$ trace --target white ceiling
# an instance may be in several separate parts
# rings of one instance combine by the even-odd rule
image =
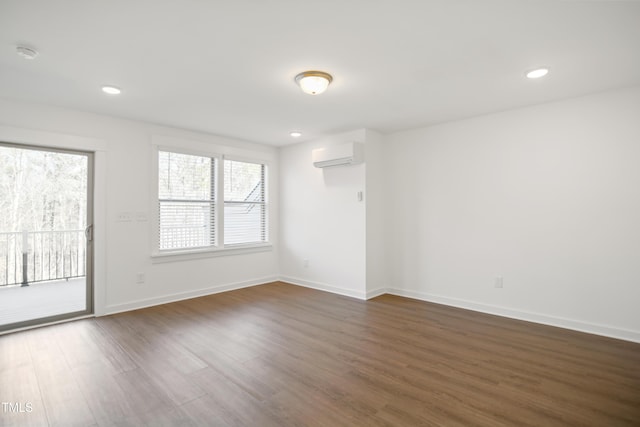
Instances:
[[[609,89],[640,84],[640,1],[448,0],[57,0],[0,0],[0,97],[61,106],[168,125],[276,145],[293,143],[289,131],[300,130],[304,140],[342,131],[365,127],[386,133]],[[314,97],[301,92],[294,82],[295,74],[310,69],[325,70],[335,77],[327,93]],[[41,55],[30,62],[15,54],[16,43],[35,47]],[[551,67],[551,73],[542,80],[525,80],[524,71],[543,65]],[[120,86],[124,93],[117,97],[104,95],[99,88],[105,84]]]

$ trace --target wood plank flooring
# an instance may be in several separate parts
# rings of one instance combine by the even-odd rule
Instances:
[[[178,426],[640,426],[640,345],[546,326],[523,322],[387,295],[366,302],[282,283],[274,283],[111,316],[85,320],[0,336],[0,401],[22,405],[23,413],[0,408],[1,426]]]

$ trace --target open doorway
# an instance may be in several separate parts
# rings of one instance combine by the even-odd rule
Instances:
[[[93,313],[92,280],[92,246],[93,242],[92,223],[93,153],[0,143],[0,331],[4,331]]]

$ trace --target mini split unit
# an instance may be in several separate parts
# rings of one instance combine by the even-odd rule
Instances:
[[[313,165],[318,168],[322,168],[338,166],[353,165],[362,163],[364,160],[364,146],[360,143],[352,142],[350,143],[313,150],[312,155]]]

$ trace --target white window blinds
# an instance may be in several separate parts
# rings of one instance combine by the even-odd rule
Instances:
[[[267,242],[267,228],[266,183],[266,165],[262,164],[228,160],[224,160],[224,244],[228,245]]]
[[[215,193],[216,159],[212,158],[165,151],[159,151],[158,169],[159,173],[158,188],[159,214],[159,250],[171,250],[188,249],[215,246],[216,242],[215,210],[216,206]]]

